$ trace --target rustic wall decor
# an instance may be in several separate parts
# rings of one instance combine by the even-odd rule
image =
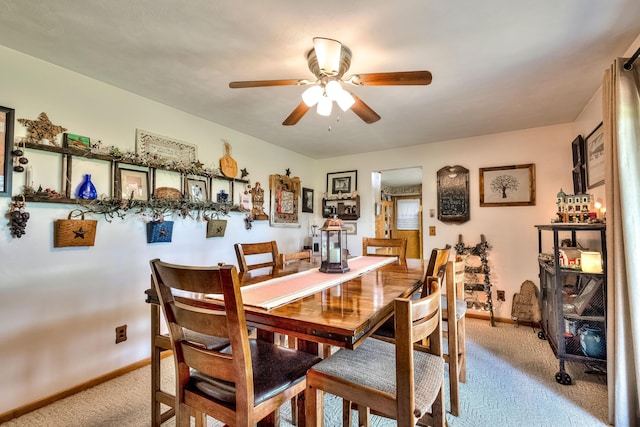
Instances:
[[[180,164],[189,165],[197,162],[197,148],[195,145],[151,133],[137,128],[136,133],[136,149],[139,156],[156,160],[170,160]]]
[[[532,206],[536,204],[535,178],[535,164],[522,164],[518,165],[484,168],[480,168],[480,175],[479,179],[480,191],[480,207],[486,207],[515,206]]]
[[[300,227],[299,220],[299,202],[301,194],[301,184],[299,178],[275,174],[277,175],[270,175],[269,187],[270,191],[271,211],[270,226],[291,227]]]
[[[443,222],[464,223],[470,219],[469,196],[469,170],[461,166],[456,165],[444,167],[437,172],[437,181],[438,219]]]

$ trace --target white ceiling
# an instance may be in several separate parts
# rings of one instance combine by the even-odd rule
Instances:
[[[0,44],[317,159],[574,121],[600,85],[603,72],[616,56],[621,56],[640,33],[640,0],[543,0],[531,1],[495,0],[459,0],[339,1],[305,2],[298,0],[135,0],[1,0],[0,5]],[[303,87],[293,86],[240,89],[229,89],[228,82],[237,80],[290,79],[313,78],[304,59],[314,36],[335,38],[353,51],[350,73],[428,70],[434,75],[430,86],[378,86],[351,89],[383,118],[368,126],[350,111],[326,119],[311,111],[295,126],[280,125],[299,102]]]

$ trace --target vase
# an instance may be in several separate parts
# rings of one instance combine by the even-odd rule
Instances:
[[[91,180],[91,174],[84,174],[84,181],[80,185],[77,190],[77,197],[81,199],[93,200],[97,198],[97,192],[95,187]]]
[[[606,345],[604,336],[601,329],[599,327],[591,326],[584,326],[580,333],[580,343],[582,351],[586,356],[600,359],[604,359],[606,355]]]

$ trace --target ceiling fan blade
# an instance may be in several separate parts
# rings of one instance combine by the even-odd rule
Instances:
[[[298,85],[306,85],[312,83],[305,79],[282,79],[278,80],[267,80],[245,81],[240,81],[230,82],[229,85],[230,88],[240,88],[263,87],[275,86]]]
[[[432,74],[428,71],[408,71],[404,72],[367,73],[363,74],[354,74],[344,81],[357,86],[370,86],[393,85],[429,85],[432,81]]]
[[[351,109],[355,114],[359,116],[362,120],[368,124],[370,124],[380,120],[380,116],[358,97],[355,94],[351,93],[355,101]]]
[[[300,119],[308,112],[310,108],[302,101],[292,112],[283,122],[282,125],[289,126],[297,124]]]

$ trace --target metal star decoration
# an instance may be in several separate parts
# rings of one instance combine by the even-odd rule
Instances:
[[[87,231],[82,229],[82,227],[80,227],[77,231],[73,231],[75,235],[74,239],[77,238],[79,238],[84,239],[85,235],[87,232]]]
[[[289,177],[290,177],[291,173],[290,169],[288,167],[286,170],[286,176]]]
[[[45,112],[42,112],[39,116],[37,120],[31,120],[20,118],[17,120],[26,127],[28,131],[28,141],[34,143],[39,143],[44,139],[49,140],[51,144],[58,146],[55,140],[57,135],[63,132],[67,131],[67,129],[61,126],[52,123]]]
[[[241,171],[241,179],[244,178],[249,175],[249,174],[246,168],[242,168]]]

